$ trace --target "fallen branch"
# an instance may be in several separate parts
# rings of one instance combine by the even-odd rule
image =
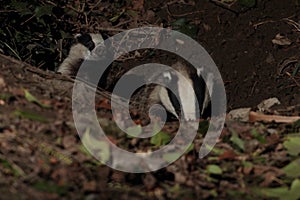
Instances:
[[[285,123],[293,123],[299,120],[300,120],[300,116],[286,116],[272,115],[268,115],[260,113],[254,112],[255,111],[250,111],[249,116],[249,122],[254,122],[261,121],[268,122]]]

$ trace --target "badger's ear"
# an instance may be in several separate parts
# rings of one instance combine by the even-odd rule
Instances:
[[[80,33],[75,35],[75,39],[77,40],[77,43],[80,43],[86,47],[91,51],[95,48],[95,45],[90,34],[86,33]]]

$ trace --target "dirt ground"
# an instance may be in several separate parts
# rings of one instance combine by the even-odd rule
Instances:
[[[199,134],[195,140],[193,149],[167,168],[154,172],[142,174],[133,174],[115,171],[100,163],[90,156],[82,145],[74,126],[71,109],[71,98],[72,80],[50,71],[45,71],[35,68],[1,55],[0,92],[0,199],[134,199],[268,199],[272,197],[282,199],[288,195],[293,199],[298,199],[299,162],[291,173],[285,167],[299,159],[299,153],[293,152],[286,142],[291,136],[299,137],[300,127],[299,123],[289,124],[267,123],[246,123],[227,121],[221,136],[214,150],[205,159],[198,159],[198,151],[203,139],[202,135],[207,127],[207,120],[200,123]],[[156,0],[140,5],[137,19],[118,27],[123,29],[136,27],[140,24],[171,26],[174,21],[184,17],[197,31],[191,34],[210,54],[219,68],[225,84],[228,102],[228,110],[243,107],[254,107],[263,100],[272,97],[277,97],[282,105],[276,109],[284,110],[282,114],[299,116],[300,92],[300,54],[300,10],[296,2],[288,3],[279,0],[259,1],[255,7],[242,10],[238,8],[230,10],[208,1],[168,1],[163,3]],[[110,139],[120,146],[135,150],[133,144],[142,149],[148,143],[125,138],[116,130],[108,126],[112,133]],[[286,39],[284,44],[275,44],[274,40],[279,33]],[[98,110],[101,116],[107,116],[105,105],[99,104]],[[115,24],[106,22],[107,28],[103,35],[111,35],[115,32],[107,31],[109,27],[113,28]],[[278,189],[283,192],[281,196],[269,189]],[[173,134],[174,125],[170,124],[168,130]]]
[[[237,107],[254,106],[264,99],[272,97],[276,97],[286,106],[299,104],[300,100],[299,86],[295,85],[295,82],[283,72],[280,73],[281,69],[289,70],[293,70],[298,64],[291,66],[284,66],[284,61],[294,59],[299,60],[299,31],[295,27],[283,20],[287,18],[299,21],[299,9],[293,5],[282,1],[263,1],[258,4],[258,7],[245,13],[238,15],[232,13],[208,3],[199,3],[197,7],[205,10],[200,18],[202,26],[208,25],[210,30],[206,31],[203,27],[198,35],[198,39],[203,46],[208,50],[219,68],[225,82],[228,100],[228,106],[229,110]],[[272,43],[272,39],[279,33],[284,35],[294,42],[291,45],[286,47],[277,46]]]

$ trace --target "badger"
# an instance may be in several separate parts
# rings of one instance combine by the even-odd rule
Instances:
[[[76,43],[72,45],[69,51],[68,55],[60,65],[58,68],[57,72],[62,73],[62,74],[72,76],[70,75],[75,75],[81,65],[85,59],[87,59],[91,54],[92,50],[94,50],[96,46],[97,46],[103,43],[103,39],[101,34],[88,33],[80,34],[82,33],[75,35]]]
[[[207,87],[212,87],[212,77],[208,78],[210,84],[206,84],[201,74],[201,70],[198,70],[179,61],[172,65],[172,66],[176,71],[185,77],[189,84],[193,87],[194,91],[191,92],[186,90],[187,86],[186,87],[187,82],[183,80],[171,71],[166,71],[162,73],[158,73],[161,79],[164,79],[164,82],[175,87],[172,91],[169,89],[158,84],[139,88],[133,95],[138,103],[140,104],[139,109],[143,106],[145,109],[149,105],[158,103],[165,107],[170,115],[178,119],[182,117],[185,120],[196,120],[200,118],[205,118],[210,116],[210,96]],[[57,72],[71,76],[75,75],[82,63],[88,59],[98,45],[103,44],[103,39],[101,34],[93,34],[79,34],[75,37],[77,42],[72,46],[67,57],[58,68]],[[131,74],[129,75],[125,75],[125,79],[132,80],[127,83],[129,84],[143,82],[143,76]],[[121,97],[131,98],[122,93],[122,89],[120,92],[115,94]],[[103,81],[98,83],[102,89],[103,87]],[[102,75],[107,76],[110,74],[106,72]],[[129,85],[124,85],[124,87],[129,87]],[[145,101],[141,100],[142,96]]]
[[[172,65],[172,68],[176,70],[179,74],[183,75],[187,82],[183,81],[181,76],[177,76],[174,72],[164,72],[162,75],[166,82],[173,86],[173,91],[166,88],[158,85],[155,89],[151,94],[152,98],[154,96],[171,114],[177,118],[181,116],[186,120],[195,120],[199,118],[206,118],[210,116],[210,97],[208,87],[212,87],[212,76],[208,77],[208,84],[206,84],[202,76],[200,71],[181,62],[177,61],[176,63]],[[188,86],[185,84],[190,84],[194,90],[192,91],[187,90]]]

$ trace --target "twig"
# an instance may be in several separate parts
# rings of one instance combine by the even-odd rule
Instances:
[[[300,83],[288,72],[284,73],[286,74],[294,81],[296,85],[300,88]]]
[[[125,24],[129,23],[133,21],[131,18],[130,20],[129,20],[122,22],[121,22],[114,27],[119,27]]]
[[[252,96],[254,92],[257,82],[258,81],[255,81],[251,90],[250,96]]]
[[[259,22],[252,25],[255,29],[259,26],[269,23],[273,23],[277,21],[271,20],[267,20],[265,21]]]
[[[169,7],[167,7],[167,11],[169,14],[170,15],[174,17],[184,17],[185,16],[194,14],[198,13],[202,13],[205,11],[201,10],[195,11],[186,13],[178,14],[172,14],[169,9]]]
[[[293,123],[300,119],[300,117],[298,116],[287,116],[271,115],[267,115],[251,111],[249,115],[249,121],[252,122],[262,121],[267,122],[273,122],[273,121],[277,123]]]
[[[94,4],[92,8],[87,12],[87,16],[88,15],[100,4],[102,0],[100,0],[95,4]]]
[[[127,30],[125,29],[115,28],[105,27],[101,27],[97,28],[98,30],[105,31],[111,31],[122,32]]]
[[[4,13],[15,12],[19,12],[16,10],[0,10],[0,13]]]
[[[33,15],[23,22],[20,24],[23,25],[28,22],[36,16],[35,14]]]
[[[290,25],[294,26],[299,33],[300,31],[300,24],[290,19],[286,18],[285,18],[281,20],[285,21]]]

